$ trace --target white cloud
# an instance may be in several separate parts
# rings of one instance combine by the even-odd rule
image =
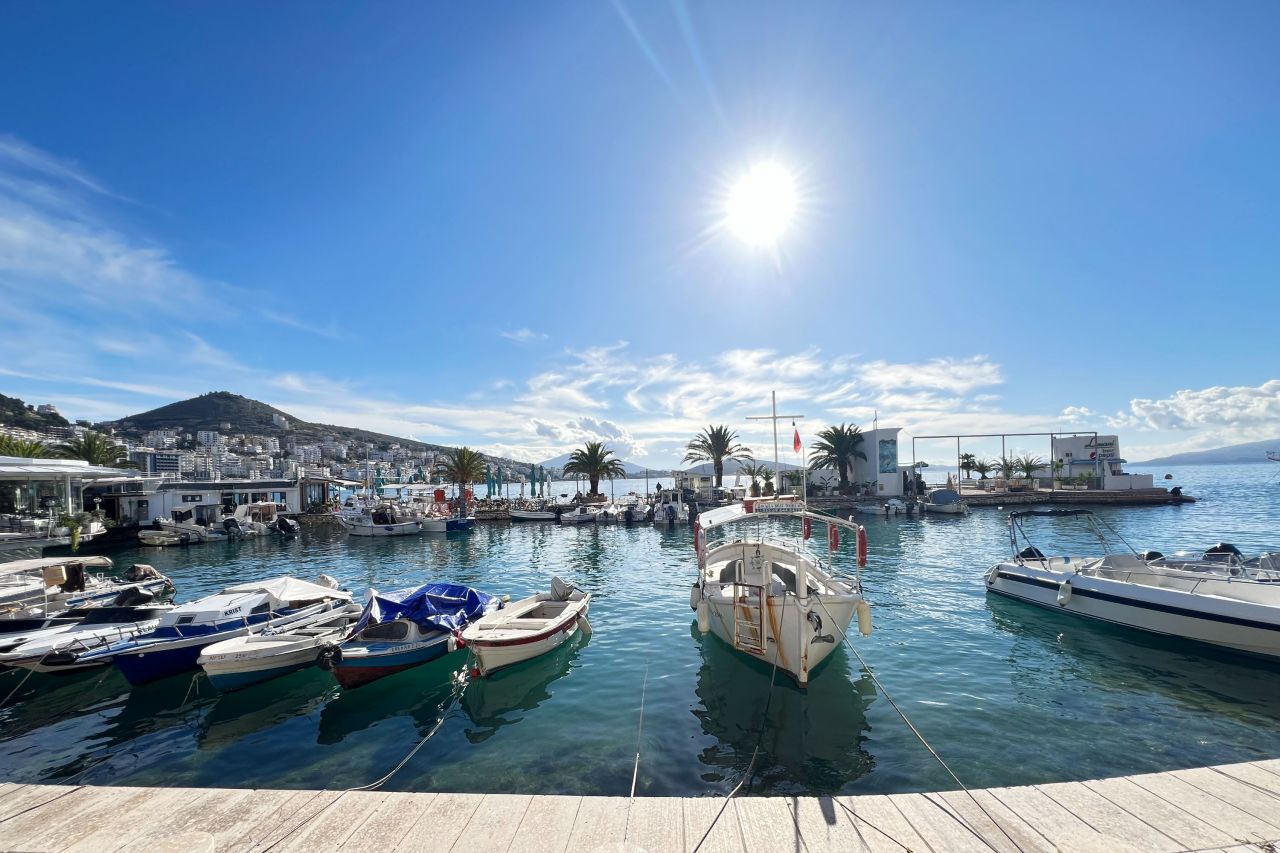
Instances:
[[[906,388],[935,389],[958,393],[966,393],[978,387],[1002,384],[1003,378],[999,366],[984,355],[977,355],[964,359],[947,357],[937,358],[921,363],[891,363],[884,361],[874,361],[858,366],[856,372],[860,379],[869,386],[884,389],[902,389]]]
[[[548,335],[544,333],[539,333],[525,327],[517,329],[500,331],[499,336],[518,343],[530,343],[535,341],[548,339]]]
[[[1109,421],[1115,426],[1159,430],[1183,430],[1210,427],[1228,427],[1238,431],[1255,431],[1259,429],[1274,435],[1280,428],[1280,379],[1272,379],[1258,386],[1218,386],[1197,390],[1181,390],[1164,399],[1137,398],[1130,401],[1129,411],[1119,413]]]

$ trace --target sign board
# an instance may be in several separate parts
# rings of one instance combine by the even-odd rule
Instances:
[[[898,459],[897,438],[880,439],[878,443],[878,473],[887,474],[897,473],[898,469]]]
[[[782,501],[772,501],[756,500],[753,505],[752,511],[757,514],[792,514],[804,511],[805,506],[802,502]]]

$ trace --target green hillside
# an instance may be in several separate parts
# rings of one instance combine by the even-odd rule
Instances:
[[[39,414],[21,399],[10,397],[0,394],[0,425],[35,431],[45,431],[53,427],[63,427],[68,426],[68,420],[57,414],[43,415]]]

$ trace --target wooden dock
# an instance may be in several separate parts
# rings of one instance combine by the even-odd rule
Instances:
[[[769,851],[923,851],[1209,851],[1275,853],[1280,835],[1280,759],[1080,782],[937,793],[832,797],[742,797],[726,803],[722,798],[645,798],[520,795],[112,787],[0,784],[0,849],[19,851],[184,851],[433,851],[540,853],[544,851],[693,851]]]

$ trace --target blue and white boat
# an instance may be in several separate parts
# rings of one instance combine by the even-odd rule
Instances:
[[[315,664],[322,649],[343,639],[363,611],[358,604],[352,603],[334,611],[331,619],[308,627],[272,629],[219,641],[205,648],[197,661],[214,686],[224,693],[285,675]]]
[[[131,684],[140,685],[194,669],[204,648],[217,642],[266,630],[295,630],[319,625],[336,618],[352,601],[348,592],[287,576],[276,578],[229,587],[219,593],[178,606],[163,617],[155,630],[130,640],[93,650],[85,655],[86,660],[102,657],[111,659]]]
[[[473,529],[475,525],[475,517],[451,517],[446,520],[446,532],[465,531],[469,531]]]
[[[322,653],[319,661],[321,666],[331,671],[342,686],[348,689],[363,685],[388,675],[427,663],[463,647],[459,632],[470,623],[503,605],[497,597],[459,584],[434,583],[423,586],[382,593],[370,589],[364,611],[347,639]]]

